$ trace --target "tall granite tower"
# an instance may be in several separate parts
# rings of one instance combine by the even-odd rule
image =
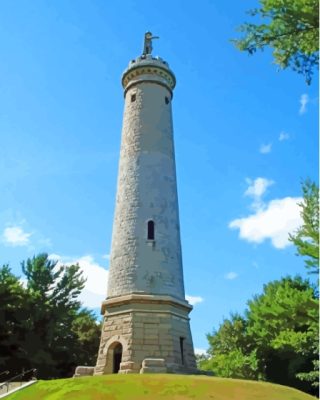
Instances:
[[[125,101],[115,214],[114,218],[107,299],[103,302],[101,311],[104,317],[101,339],[95,374],[142,372],[174,372],[191,373],[196,371],[195,359],[188,314],[193,307],[185,300],[182,261],[172,118],[172,97],[176,79],[167,62],[158,57],[152,57],[152,34],[148,31],[145,35],[143,54],[130,62],[122,77]]]

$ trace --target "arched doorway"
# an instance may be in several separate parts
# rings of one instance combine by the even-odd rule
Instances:
[[[118,373],[119,369],[120,369],[120,365],[122,358],[122,347],[121,343],[117,343],[113,350],[113,373]]]

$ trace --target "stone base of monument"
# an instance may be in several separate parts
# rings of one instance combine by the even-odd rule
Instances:
[[[136,364],[136,363],[129,361],[125,362],[121,362],[119,371],[117,372],[120,374],[124,374],[139,373],[139,368]]]
[[[211,376],[215,375],[210,371],[205,371],[199,370],[195,368],[188,368],[180,364],[172,363],[166,363],[164,359],[158,358],[145,358],[142,363],[142,368],[136,363],[131,361],[123,362],[120,365],[119,374],[131,374],[160,373],[183,374],[204,375]],[[75,371],[73,376],[74,378],[86,376],[90,376],[94,375],[95,367],[85,366],[78,366]]]
[[[167,373],[167,369],[166,364],[164,359],[158,358],[148,358],[143,360],[142,364],[142,368],[140,370],[140,374],[149,373]]]
[[[95,367],[89,366],[77,366],[75,372],[73,376],[74,378],[78,377],[87,376],[92,376],[94,372]]]
[[[118,359],[115,365],[115,353],[121,353],[121,363],[134,362],[135,366],[120,366],[120,373],[128,373],[121,371],[133,370],[139,373],[144,359],[165,359],[164,364],[160,365],[156,364],[155,367],[167,367],[167,363],[174,363],[183,367],[183,373],[193,373],[188,370],[196,369],[196,365],[189,322],[189,313],[192,307],[185,301],[176,299],[172,296],[162,295],[130,294],[104,300],[102,307],[102,312],[104,320],[99,352],[94,375],[111,374],[119,370]]]

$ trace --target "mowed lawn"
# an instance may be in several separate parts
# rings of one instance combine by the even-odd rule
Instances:
[[[261,382],[201,376],[159,374],[145,375],[111,375],[43,381],[39,380],[36,384],[5,398],[9,400],[59,400],[63,399],[74,400],[134,400],[147,399],[156,400],[161,399],[180,400],[184,399],[203,400],[296,400],[310,400],[315,398],[297,390],[283,386]]]

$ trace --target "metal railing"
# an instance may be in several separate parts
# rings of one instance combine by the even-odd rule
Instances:
[[[14,382],[20,383],[20,385],[21,387],[24,381],[20,378],[23,378],[25,375],[30,374],[30,379],[28,380],[36,380],[36,377],[37,369],[33,368],[26,371],[23,370],[20,374],[19,374],[0,384],[0,390],[6,386],[7,390],[8,393],[10,385],[10,384]],[[4,374],[9,374],[9,371],[5,371],[1,373],[0,376]]]
[[[7,371],[4,371],[0,373],[0,377],[3,375],[8,375],[9,374],[9,370],[5,370]]]

